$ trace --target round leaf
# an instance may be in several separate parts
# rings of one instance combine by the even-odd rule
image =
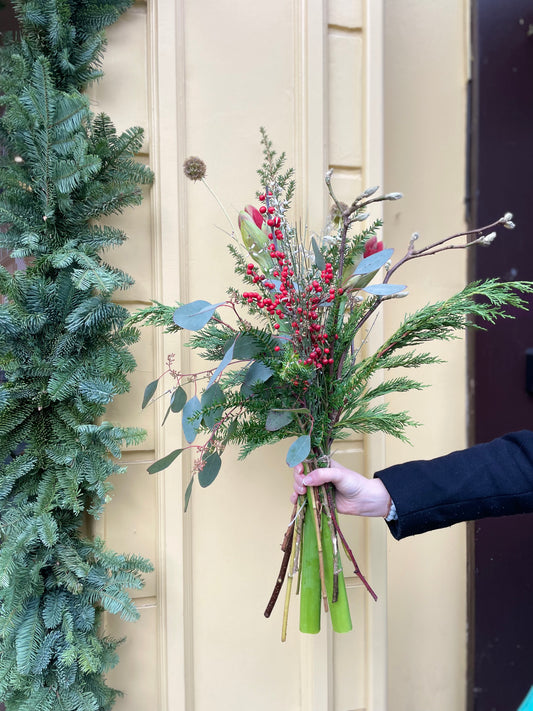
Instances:
[[[241,394],[247,396],[253,394],[253,388],[256,383],[265,382],[273,375],[273,371],[267,366],[259,361],[254,361],[248,369],[242,386],[241,387]]]
[[[303,435],[296,440],[290,447],[287,453],[286,461],[289,467],[293,467],[302,462],[308,457],[311,447],[311,440],[309,435]]]
[[[221,468],[221,458],[217,452],[213,452],[205,456],[203,468],[198,474],[199,483],[204,488],[208,487],[216,478]]]
[[[224,303],[223,301],[213,305],[206,301],[198,300],[181,306],[174,311],[173,319],[175,324],[185,329],[197,331],[204,327],[212,317],[216,309]]]
[[[182,414],[182,426],[185,437],[188,443],[190,444],[194,441],[201,422],[201,405],[197,396],[193,396],[184,406]]]
[[[287,411],[271,410],[268,414],[266,420],[266,429],[269,431],[276,431],[293,421],[293,414]]]
[[[237,337],[234,343],[234,350],[233,357],[238,360],[251,360],[261,349],[260,343],[256,340],[252,334],[244,333]]]
[[[232,420],[228,427],[225,438],[224,439],[224,445],[226,444],[231,440],[235,433],[238,425],[237,420]]]
[[[187,395],[184,389],[180,385],[173,393],[171,397],[170,406],[171,411],[175,413],[179,413],[183,408],[187,400]]]
[[[386,264],[392,255],[394,251],[393,249],[385,249],[361,260],[353,273],[353,276],[367,274],[376,271]]]
[[[218,421],[223,412],[223,406],[226,398],[224,392],[218,383],[213,383],[203,394],[201,400],[201,405],[203,410],[209,409],[210,411],[203,416],[204,423],[208,428],[212,429]]]

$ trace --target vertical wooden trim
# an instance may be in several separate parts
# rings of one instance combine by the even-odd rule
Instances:
[[[327,72],[327,25],[325,0],[298,0],[295,4],[295,52],[297,59],[295,66],[295,85],[297,92],[295,103],[295,133],[296,173],[297,183],[300,187],[295,205],[298,215],[309,225],[320,225],[324,222],[326,207],[326,196],[324,188],[324,176],[327,169],[327,126],[326,122]]]
[[[363,187],[383,185],[384,171],[384,102],[383,89],[384,85],[383,36],[384,32],[383,15],[383,0],[365,0],[364,9],[365,101]],[[368,625],[367,646],[367,708],[371,711],[378,711],[387,707],[387,528],[381,520],[369,519],[367,544],[368,550],[368,575],[379,596],[377,604],[367,596],[367,621]],[[366,438],[365,445],[368,472],[372,473],[385,467],[385,437],[381,433]],[[369,347],[372,351],[383,340],[383,320],[381,316],[369,337]]]
[[[297,0],[294,5],[295,81],[296,92],[295,103],[295,160],[297,184],[299,188],[295,203],[296,212],[303,225],[322,225],[325,219],[326,201],[324,186],[324,177],[327,166],[327,136],[326,113],[327,81],[327,25],[325,0]],[[300,693],[301,711],[333,711],[333,702],[331,634],[327,628],[318,635],[300,635]],[[323,625],[329,624],[324,618]]]
[[[151,158],[156,178],[152,196],[154,269],[153,280],[156,299],[170,304],[187,291],[186,272],[187,257],[186,226],[186,198],[181,169],[185,148],[185,56],[183,0],[170,3],[163,0],[155,0],[149,4],[150,88],[150,112]],[[190,621],[191,593],[186,584],[190,578],[190,522],[183,514],[183,478],[175,466],[171,472],[158,475],[158,553],[157,566],[159,607],[158,636],[160,680],[159,684],[160,696],[156,707],[162,711],[193,709],[192,631]],[[178,446],[162,428],[156,432],[156,458]],[[160,333],[155,340],[155,363],[163,363],[167,353],[176,348]],[[162,422],[164,405],[161,400],[157,415]]]

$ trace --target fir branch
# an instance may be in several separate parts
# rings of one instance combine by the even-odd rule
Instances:
[[[120,229],[94,224],[105,213],[118,212],[141,201],[141,186],[152,182],[151,170],[133,160],[142,143],[142,130],[132,127],[119,136],[107,117],[91,120],[87,98],[80,93],[88,82],[101,75],[99,65],[105,40],[101,31],[132,3],[125,0],[58,2],[54,0],[13,0],[22,28],[22,40],[0,51],[0,84],[6,111],[0,119],[0,141],[6,151],[1,175],[0,220],[8,229],[0,233],[0,246],[16,257],[32,257],[28,270],[10,275],[0,270],[0,290],[8,299],[0,308],[0,365],[7,380],[0,384],[0,572],[0,697],[9,709],[110,709],[118,693],[106,686],[104,675],[117,661],[116,642],[101,634],[99,609],[105,608],[132,620],[137,614],[127,589],[140,587],[150,564],[137,556],[122,556],[106,551],[102,543],[79,538],[83,514],[99,516],[112,489],[108,477],[125,469],[116,463],[124,446],[141,442],[143,431],[96,422],[113,396],[129,389],[127,374],[136,366],[128,348],[137,338],[136,328],[124,325],[128,312],[110,300],[114,291],[131,285],[131,277],[102,261],[101,250],[123,243],[125,236]]]

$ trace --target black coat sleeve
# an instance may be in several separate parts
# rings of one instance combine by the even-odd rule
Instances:
[[[376,473],[386,487],[396,507],[398,519],[388,524],[392,534],[397,539],[450,525],[462,521],[520,513],[533,512],[533,431],[521,431],[473,447],[431,460],[414,461],[394,466]]]

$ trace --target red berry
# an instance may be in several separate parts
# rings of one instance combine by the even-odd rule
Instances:
[[[267,209],[266,206],[262,205],[259,209],[259,211],[261,214],[265,214]]]

